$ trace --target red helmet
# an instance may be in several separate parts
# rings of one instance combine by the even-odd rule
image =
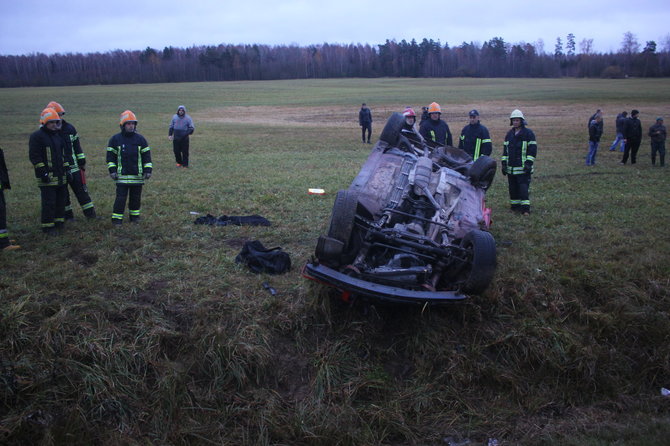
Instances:
[[[416,117],[416,115],[414,111],[411,107],[407,107],[403,113],[403,116],[406,117]]]

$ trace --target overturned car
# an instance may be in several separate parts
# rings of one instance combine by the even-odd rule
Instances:
[[[470,295],[483,292],[492,280],[496,265],[496,249],[494,237],[488,232],[491,223],[490,211],[485,204],[485,194],[495,175],[496,163],[491,157],[481,156],[475,162],[465,151],[452,147],[433,147],[416,133],[406,128],[402,114],[394,113],[387,122],[377,143],[349,188],[337,192],[327,234],[319,237],[312,261],[303,267],[303,276],[340,289],[345,300],[355,297],[379,299],[394,302],[441,303],[463,300]]]

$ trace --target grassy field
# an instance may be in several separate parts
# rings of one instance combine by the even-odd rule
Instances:
[[[670,116],[670,80],[480,79],[350,79],[340,80],[166,84],[0,89],[0,117],[5,125],[0,142],[9,166],[12,189],[6,192],[9,233],[23,249],[0,254],[0,443],[11,445],[204,445],[408,445],[485,444],[492,437],[501,445],[665,445],[670,434],[670,398],[661,396],[660,387],[670,388],[670,237],[668,233],[670,168],[651,167],[649,141],[645,135],[636,165],[619,166],[621,154],[607,150],[614,137],[614,118],[620,111],[638,108],[645,133],[657,115]],[[348,187],[372,147],[361,143],[357,114],[362,101],[373,110],[373,134],[378,137],[386,117],[410,104],[417,109],[435,100],[440,103],[453,133],[458,136],[470,109],[478,108],[493,137],[495,158],[499,158],[511,110],[521,108],[538,139],[538,155],[531,189],[532,215],[526,219],[508,212],[506,179],[498,174],[488,196],[498,251],[497,277],[485,294],[458,305],[430,308],[338,305],[333,292],[303,279],[299,271],[312,254],[317,237],[325,231],[336,190]],[[45,238],[39,230],[39,196],[27,154],[28,135],[37,128],[40,110],[51,100],[59,101],[78,130],[88,159],[88,186],[101,220],[87,222],[75,203],[76,218],[58,238]],[[110,219],[115,187],[106,172],[105,153],[108,138],[118,131],[118,115],[125,109],[133,110],[152,149],[154,175],[143,190],[142,223],[113,228]],[[245,241],[258,239],[267,246],[281,246],[292,256],[293,270],[281,276],[256,276],[233,261]],[[197,127],[191,142],[191,170],[176,169],[166,129],[177,105],[185,104]],[[263,215],[274,224],[270,227],[218,227],[195,225],[193,212],[215,215]],[[598,108],[605,111],[605,132],[595,167],[585,167],[588,117]],[[325,188],[325,196],[307,195],[310,187]],[[265,280],[279,291],[273,297],[261,286]]]

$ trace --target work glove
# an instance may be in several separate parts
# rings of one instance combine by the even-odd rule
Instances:
[[[49,177],[48,172],[44,172],[40,178],[42,183],[48,183],[50,182],[50,178]]]
[[[144,175],[144,179],[147,180],[151,178],[152,173],[150,172],[145,172]]]
[[[116,181],[118,179],[118,175],[117,172],[112,172],[109,174],[111,178],[112,179]]]
[[[532,170],[532,163],[531,163],[527,161],[524,164],[524,173],[531,174]]]
[[[506,162],[502,162],[502,169],[501,169],[503,176],[506,176],[507,174],[507,164]]]
[[[11,186],[9,182],[8,181],[6,182],[2,182],[2,189],[8,190],[11,189]]]

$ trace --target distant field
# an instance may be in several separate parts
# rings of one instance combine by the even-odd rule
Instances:
[[[393,78],[0,89],[0,117],[5,126],[1,139],[13,187],[6,194],[9,232],[24,249],[0,254],[0,444],[189,444],[422,445],[445,444],[445,437],[481,444],[492,437],[504,444],[662,444],[670,433],[669,402],[658,390],[670,386],[670,242],[668,235],[670,168],[652,168],[647,130],[657,115],[670,119],[670,79],[397,79]],[[326,230],[335,192],[348,186],[372,147],[361,143],[356,113],[364,101],[373,111],[373,135],[378,136],[388,115],[409,105],[416,108],[438,101],[456,140],[471,108],[478,109],[493,138],[494,156],[499,160],[511,110],[521,108],[538,139],[537,171],[531,186],[532,215],[525,219],[508,212],[506,179],[498,174],[488,196],[498,250],[498,270],[491,288],[464,305],[433,309],[367,307],[344,310],[329,305],[329,292],[301,278],[300,269],[312,254],[317,237]],[[39,195],[27,155],[28,135],[37,128],[40,112],[51,99],[60,102],[79,132],[88,161],[88,186],[101,220],[87,223],[75,203],[76,219],[59,238],[46,239],[39,230]],[[118,130],[118,116],[125,109],[133,110],[152,149],[154,175],[143,190],[142,224],[113,229],[110,220],[114,189],[104,164],[107,139]],[[293,271],[281,276],[256,276],[233,262],[245,239],[283,247],[292,257]],[[607,150],[613,138],[616,113],[638,108],[645,133],[636,166],[619,166],[620,153]],[[198,127],[191,141],[192,170],[176,169],[166,129],[179,104],[184,104]],[[192,212],[216,215],[262,215],[274,223],[270,228],[194,226]],[[605,111],[605,132],[595,167],[586,167],[587,119],[599,108]],[[266,280],[280,292],[271,297],[260,284]],[[326,196],[307,195],[309,187],[325,188]]]

